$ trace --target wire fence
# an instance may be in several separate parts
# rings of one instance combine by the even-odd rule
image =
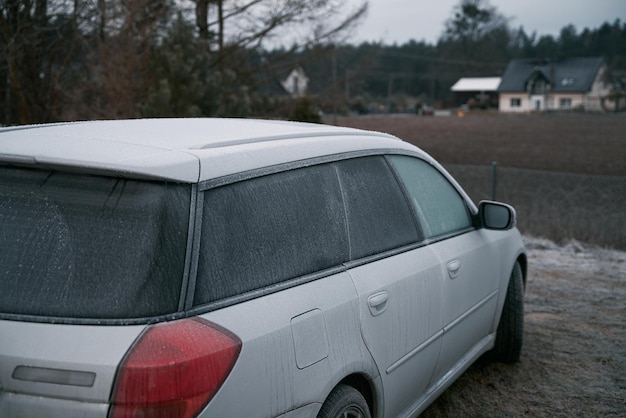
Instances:
[[[522,169],[505,167],[458,165],[446,165],[446,169],[453,175],[475,202],[492,198],[513,205],[517,211],[518,227],[522,233],[550,239],[556,242],[571,239],[626,251],[626,176],[612,176],[590,175]]]

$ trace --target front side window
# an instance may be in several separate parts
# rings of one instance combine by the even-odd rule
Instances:
[[[405,185],[414,209],[417,213],[425,238],[433,238],[457,232],[471,227],[471,220],[467,208],[463,199],[457,191],[450,183],[436,168],[420,159],[406,156],[391,156],[390,158],[400,177]]]
[[[188,231],[190,199],[190,186],[107,177],[72,174],[43,170],[0,167],[0,313],[84,319],[124,319],[154,316],[176,312],[181,291]]]

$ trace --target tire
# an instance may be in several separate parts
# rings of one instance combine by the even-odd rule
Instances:
[[[352,387],[344,384],[338,384],[333,390],[325,401],[317,416],[319,418],[371,418],[371,414],[368,405],[366,401],[359,391]]]
[[[507,363],[514,363],[519,361],[523,344],[524,312],[524,291],[523,274],[519,262],[515,262],[509,281],[505,300],[499,324],[497,329],[495,345],[492,351],[492,358],[496,361]]]

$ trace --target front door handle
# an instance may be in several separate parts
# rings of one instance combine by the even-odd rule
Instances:
[[[381,314],[386,310],[387,306],[388,298],[389,296],[387,291],[382,291],[376,293],[372,295],[368,298],[368,305],[370,312],[373,316],[377,316]]]
[[[450,278],[453,279],[457,278],[459,276],[461,268],[461,261],[459,260],[452,260],[447,264],[447,268]]]

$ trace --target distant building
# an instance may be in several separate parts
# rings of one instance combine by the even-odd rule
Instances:
[[[499,103],[498,96],[498,88],[501,81],[501,77],[482,77],[478,78],[461,78],[450,88],[454,95],[455,104],[458,106],[474,103],[479,107],[497,108]]]
[[[609,94],[611,87],[605,80],[606,67],[602,57],[591,57],[589,58],[569,58],[553,60],[521,59],[514,59],[508,64],[498,89],[499,95],[499,109],[503,112],[520,112],[577,109],[591,111],[603,111],[602,103],[605,97]]]

